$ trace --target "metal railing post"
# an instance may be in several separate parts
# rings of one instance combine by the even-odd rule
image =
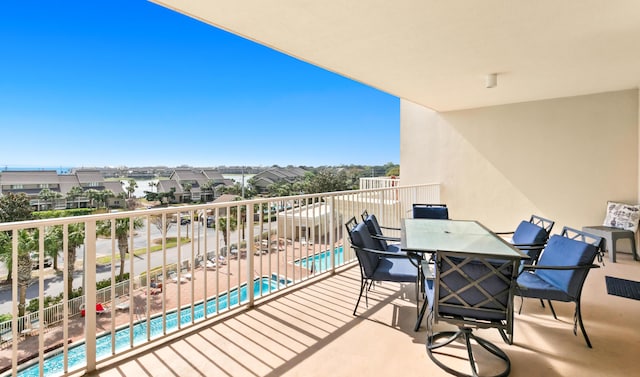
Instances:
[[[85,281],[85,335],[86,355],[87,371],[91,372],[96,370],[96,310],[95,312],[96,303],[96,220],[88,220],[85,224],[85,252],[84,256],[85,262],[84,264],[85,268],[83,272]]]
[[[248,231],[247,244],[247,280],[248,306],[251,307],[254,305],[254,298],[255,294],[253,286],[254,279],[256,278],[254,270],[255,253],[254,232],[254,226],[253,222],[254,214],[254,209],[252,204],[246,206],[245,212],[247,217],[245,220],[245,224],[250,224]]]

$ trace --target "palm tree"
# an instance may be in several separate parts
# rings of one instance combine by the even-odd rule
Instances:
[[[90,201],[90,205],[92,208],[96,208],[96,207],[95,203],[98,202],[100,195],[99,191],[95,189],[89,189],[85,191],[85,193]]]
[[[106,189],[98,192],[98,196],[99,202],[103,202],[103,207],[107,207],[107,201],[109,198],[113,198],[117,196],[115,194],[112,190]]]
[[[214,197],[214,181],[213,179],[209,179],[208,181],[201,186],[204,194],[205,192],[207,196],[210,195],[212,196],[210,197]]]
[[[6,280],[8,282],[10,282],[12,278],[12,244],[11,239],[10,232],[0,232],[0,259],[5,265],[7,269],[8,273]]]
[[[115,235],[117,239],[118,247],[120,254],[120,270],[119,274],[122,279],[124,273],[124,267],[126,255],[129,251],[129,245],[128,245],[130,225],[130,218],[115,219]],[[110,236],[111,234],[112,223],[109,221],[99,221],[97,224],[97,235]],[[141,218],[133,219],[133,228],[134,230],[142,228],[144,224]]]
[[[127,194],[127,198],[131,198],[137,187],[138,189],[138,186],[135,180],[136,179],[129,179],[128,184],[128,185],[125,190],[126,190]]]
[[[75,270],[75,265],[77,249],[84,244],[85,236],[84,223],[76,223],[74,224],[69,224],[68,231],[68,238],[67,253],[65,261],[66,266],[68,273],[67,283],[68,293],[72,292],[73,288],[73,277]]]
[[[219,218],[213,224],[213,228],[218,231],[222,232],[223,241],[226,251],[228,243],[227,235],[227,231],[235,231],[237,228],[237,219],[233,216],[223,216]],[[225,255],[226,253],[222,254]]]
[[[192,184],[190,183],[185,183],[181,186],[183,186],[184,191],[188,193],[189,201],[191,201],[191,196]],[[183,200],[184,202],[184,199]]]
[[[43,188],[38,195],[39,199],[43,200],[47,205],[47,209],[50,209],[53,205],[53,201],[58,198],[62,197],[61,193],[55,192],[53,191],[48,188]]]
[[[78,198],[83,196],[84,194],[84,190],[79,186],[73,186],[67,193],[67,199],[71,201],[72,203],[78,199]],[[80,207],[80,203],[78,200],[77,207],[78,208]]]
[[[31,281],[32,271],[32,263],[30,253],[38,248],[39,231],[37,229],[33,230],[23,229],[18,231],[18,297],[18,316],[21,317],[25,315],[26,291]]]
[[[53,260],[53,268],[56,272],[58,269],[58,256],[60,252],[63,248],[63,238],[62,231],[60,226],[55,226],[47,229],[45,233],[45,255],[50,256]]]

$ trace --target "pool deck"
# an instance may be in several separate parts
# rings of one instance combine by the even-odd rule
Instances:
[[[163,301],[168,312],[177,307],[179,302],[183,305],[190,303],[193,297],[194,302],[213,296],[217,292],[222,294],[244,283],[247,278],[247,261],[246,254],[238,258],[230,258],[223,264],[219,264],[214,268],[199,267],[192,270],[191,279],[183,278],[181,283],[167,279],[163,284],[163,293],[153,289],[149,295],[146,287],[133,289],[133,306],[129,295],[117,297],[114,302],[104,303],[109,311],[97,315],[96,327],[101,331],[107,332],[133,321],[163,313]],[[290,244],[287,253],[283,251],[266,254],[255,255],[253,259],[255,276],[270,276],[273,272],[291,279],[306,278],[309,274],[308,269],[293,265],[293,260],[301,258],[299,254],[294,257],[292,250],[294,246],[299,248],[299,244]],[[39,332],[35,332],[18,338],[18,360],[25,361],[37,357],[39,346]],[[45,348],[61,346],[63,337],[63,323],[59,322],[45,328],[43,334]],[[77,314],[69,319],[67,329],[71,341],[70,346],[84,340],[84,318]],[[5,345],[0,351],[0,369],[11,365],[11,345]],[[118,304],[124,304],[127,309],[118,309]],[[178,301],[178,290],[181,294]]]

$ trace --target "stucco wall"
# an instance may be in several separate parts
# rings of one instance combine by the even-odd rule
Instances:
[[[533,213],[557,220],[556,232],[564,225],[580,228],[584,225],[600,224],[603,220],[606,200],[637,202],[639,181],[638,148],[640,123],[638,118],[639,100],[637,90],[623,91],[442,113],[438,113],[405,100],[401,100],[401,176],[403,184],[440,182],[442,186],[441,200],[449,204],[452,218],[479,220],[495,230],[509,230]]]

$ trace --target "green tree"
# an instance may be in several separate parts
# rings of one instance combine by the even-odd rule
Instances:
[[[115,234],[120,255],[120,270],[119,275],[123,277],[124,271],[124,267],[126,255],[129,251],[129,246],[128,242],[130,234],[130,218],[123,218],[121,219],[115,219]],[[110,237],[111,235],[112,221],[99,221],[97,224],[97,234],[103,236]],[[133,219],[133,228],[134,230],[142,228],[144,224],[141,218]]]
[[[33,219],[33,211],[28,197],[23,193],[16,194],[9,192],[0,196],[0,222],[9,222],[30,220]]]
[[[393,176],[398,177],[400,174],[400,167],[399,165],[395,165],[387,167],[386,165],[384,166],[388,168],[387,169],[385,175],[388,176]]]
[[[307,194],[341,191],[348,190],[349,188],[346,173],[342,170],[337,172],[331,169],[325,168],[312,175],[305,178],[306,185],[304,187]]]
[[[72,202],[72,203],[84,195],[84,190],[79,186],[73,186],[67,193],[66,198],[67,196],[67,200]],[[78,208],[80,208],[80,204],[78,200],[77,207]]]
[[[284,181],[280,181],[272,184],[268,186],[267,191],[267,195],[270,197],[278,197],[289,196],[293,194],[293,186],[291,183]]]

